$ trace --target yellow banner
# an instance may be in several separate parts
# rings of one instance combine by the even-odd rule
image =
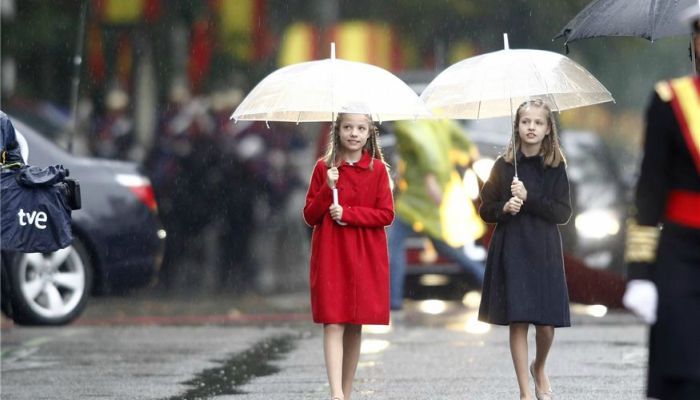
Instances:
[[[223,41],[228,49],[239,58],[245,60],[251,60],[253,56],[252,40],[251,37],[253,30],[257,28],[254,26],[255,6],[255,0],[224,0],[220,2],[220,9],[221,33]]]
[[[281,41],[278,53],[278,66],[281,67],[314,60],[316,59],[316,50],[317,34],[313,25],[298,22],[291,25],[287,28]],[[328,56],[321,58],[329,58]]]
[[[134,23],[140,21],[143,13],[145,0],[107,0],[104,5],[103,14],[103,20],[106,22],[115,24]]]

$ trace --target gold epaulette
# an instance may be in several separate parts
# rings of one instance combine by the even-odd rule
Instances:
[[[662,101],[667,102],[672,101],[673,95],[669,81],[660,81],[655,84],[655,90],[658,95]]]
[[[638,225],[635,218],[629,218],[627,222],[626,244],[625,255],[625,261],[629,263],[633,262],[646,263],[653,263],[656,259],[656,253],[658,245],[660,230],[657,226],[646,226]]]

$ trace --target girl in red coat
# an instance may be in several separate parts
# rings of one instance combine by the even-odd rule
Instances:
[[[303,212],[306,223],[313,228],[310,270],[311,302],[314,322],[324,324],[324,353],[332,400],[349,400],[360,353],[362,324],[389,324],[389,273],[387,241],[385,227],[392,223],[394,216],[393,201],[388,170],[378,143],[378,131],[369,115],[359,114],[339,114],[331,133],[331,139],[325,156],[317,162],[312,175]],[[337,189],[337,202],[334,202],[334,190]]]

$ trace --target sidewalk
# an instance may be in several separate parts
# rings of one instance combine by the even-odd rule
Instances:
[[[120,323],[149,324],[218,323],[310,320],[310,301],[308,292],[299,292],[268,295],[248,294],[238,296],[225,294],[199,295],[190,294],[186,295],[161,294],[153,291],[146,290],[126,296],[112,296],[91,298],[86,309],[75,324],[115,324]]]
[[[309,293],[304,291],[290,293],[230,295],[225,294],[199,295],[164,295],[152,290],[146,290],[125,296],[92,297],[85,311],[75,324],[115,324],[120,323],[147,324],[212,323],[295,321],[312,321]],[[451,320],[461,318],[465,311],[475,313],[478,309],[478,302],[473,302],[466,306],[460,302],[434,300],[422,301],[406,300],[404,310],[401,314],[401,319],[406,323],[438,325],[449,324]],[[571,308],[572,325],[640,325],[638,318],[624,309],[607,310],[601,306],[589,306],[572,303]],[[432,310],[436,305],[441,309],[438,313]]]
[[[263,294],[250,293],[242,295],[226,294],[167,294],[151,289],[143,289],[126,295],[115,295],[90,298],[86,309],[73,325],[111,325],[122,324],[145,325],[254,323],[297,321],[312,323],[310,296],[307,291],[285,293]],[[400,321],[394,321],[408,325],[445,325],[461,318],[465,312],[475,313],[478,309],[478,301],[473,300],[467,307],[460,302],[435,300],[421,301],[406,300],[404,310],[400,313],[392,313],[393,318],[400,314]],[[585,325],[640,325],[637,317],[623,309],[606,310],[603,306],[589,306],[571,303],[572,326]],[[12,322],[3,315],[0,320],[2,327],[12,326]]]

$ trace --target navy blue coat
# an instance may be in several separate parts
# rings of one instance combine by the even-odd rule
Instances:
[[[497,160],[481,193],[482,204],[479,211],[481,218],[487,223],[497,224],[489,247],[479,315],[479,321],[501,325],[520,322],[561,327],[570,326],[569,302],[564,270],[562,243],[558,225],[567,223],[572,213],[568,179],[564,163],[555,168],[544,166],[541,156],[527,157],[518,152],[518,177],[527,190],[527,198],[518,214],[514,215],[502,212],[504,205],[512,196],[510,188],[515,172],[513,164],[509,164],[501,157]]]
[[[11,164],[17,162],[24,164],[21,154],[21,150],[17,141],[14,128],[10,120],[4,112],[0,111],[0,150],[2,153],[2,158],[0,161],[4,165]]]
[[[16,141],[16,136],[14,128],[11,122],[7,116],[4,112],[0,111],[0,149],[5,150],[7,144],[11,143]]]

